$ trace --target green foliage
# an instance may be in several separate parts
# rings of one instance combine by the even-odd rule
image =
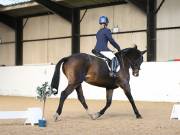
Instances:
[[[48,82],[45,82],[44,85],[43,83],[41,87],[38,86],[36,90],[37,95],[37,99],[39,99],[41,101],[45,101],[47,97],[50,97],[53,93],[53,92],[49,85],[48,86]]]
[[[53,94],[53,90],[51,88],[48,84],[48,82],[45,82],[44,85],[43,83],[41,87],[38,86],[36,90],[37,95],[37,99],[41,101],[43,101],[43,110],[42,119],[44,119],[45,105],[47,97],[49,97]]]

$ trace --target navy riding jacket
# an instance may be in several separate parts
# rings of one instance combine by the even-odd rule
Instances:
[[[112,33],[111,33],[110,29],[106,28],[103,28],[99,30],[96,35],[97,42],[95,48],[94,48],[97,52],[104,51],[112,51],[108,48],[107,44],[108,46],[108,40],[113,46],[114,47],[119,51],[120,49],[119,45],[116,43],[112,37]]]

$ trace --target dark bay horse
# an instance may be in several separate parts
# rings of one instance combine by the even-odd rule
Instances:
[[[55,115],[54,114],[54,118],[56,121],[62,112],[62,110],[64,102],[68,96],[70,94],[75,90],[76,90],[78,97],[79,100],[88,113],[88,114],[92,119],[96,119],[103,115],[109,106],[111,105],[113,92],[114,89],[120,87],[124,90],[124,92],[131,104],[133,109],[136,116],[136,118],[141,118],[141,116],[136,106],[132,96],[129,82],[130,80],[129,68],[131,67],[132,69],[132,73],[135,77],[139,76],[140,65],[142,64],[143,60],[143,54],[147,51],[141,51],[137,49],[137,46],[136,46],[132,48],[127,48],[115,54],[118,59],[119,63],[121,64],[121,68],[118,72],[118,77],[112,79],[109,75],[109,70],[105,61],[99,58],[83,53],[75,54],[71,56],[62,58],[57,64],[55,68],[55,71],[52,79],[51,86],[52,89],[56,89],[56,92],[53,94],[57,94],[58,90],[60,75],[60,67],[63,62],[62,70],[68,80],[68,86],[61,93],[59,105]],[[106,88],[106,104],[104,108],[98,112],[94,114],[90,114],[88,111],[88,107],[85,100],[81,84],[84,81],[93,85],[102,87]]]

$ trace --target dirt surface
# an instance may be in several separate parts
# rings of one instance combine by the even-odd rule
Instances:
[[[136,102],[138,108],[144,119],[136,119],[129,102],[123,101],[113,101],[112,105],[102,117],[97,120],[91,120],[81,105],[78,100],[74,99],[68,100],[65,103],[63,112],[61,116],[61,120],[57,122],[53,121],[52,117],[57,107],[59,100],[57,99],[48,99],[46,106],[46,118],[48,122],[47,127],[43,129],[38,127],[39,126],[24,125],[24,120],[0,120],[0,135],[180,135],[180,121],[176,120],[170,120],[170,116],[173,104],[174,103],[168,103],[146,102]],[[41,107],[41,103],[34,98],[14,97],[0,96],[0,111],[11,110],[20,111],[24,110],[28,107]],[[91,112],[97,112],[105,105],[105,101],[100,101],[88,100],[87,103],[89,106]]]

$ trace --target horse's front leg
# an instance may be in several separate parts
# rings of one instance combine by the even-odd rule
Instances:
[[[131,94],[131,91],[129,83],[126,83],[120,86],[123,88],[124,92],[131,104],[133,109],[136,116],[136,118],[142,118],[136,106],[133,98]]]
[[[105,107],[101,110],[99,110],[101,111],[94,114],[93,113],[91,118],[94,120],[98,118],[104,114],[105,112],[110,106],[112,102],[113,89],[106,89],[106,103]]]

